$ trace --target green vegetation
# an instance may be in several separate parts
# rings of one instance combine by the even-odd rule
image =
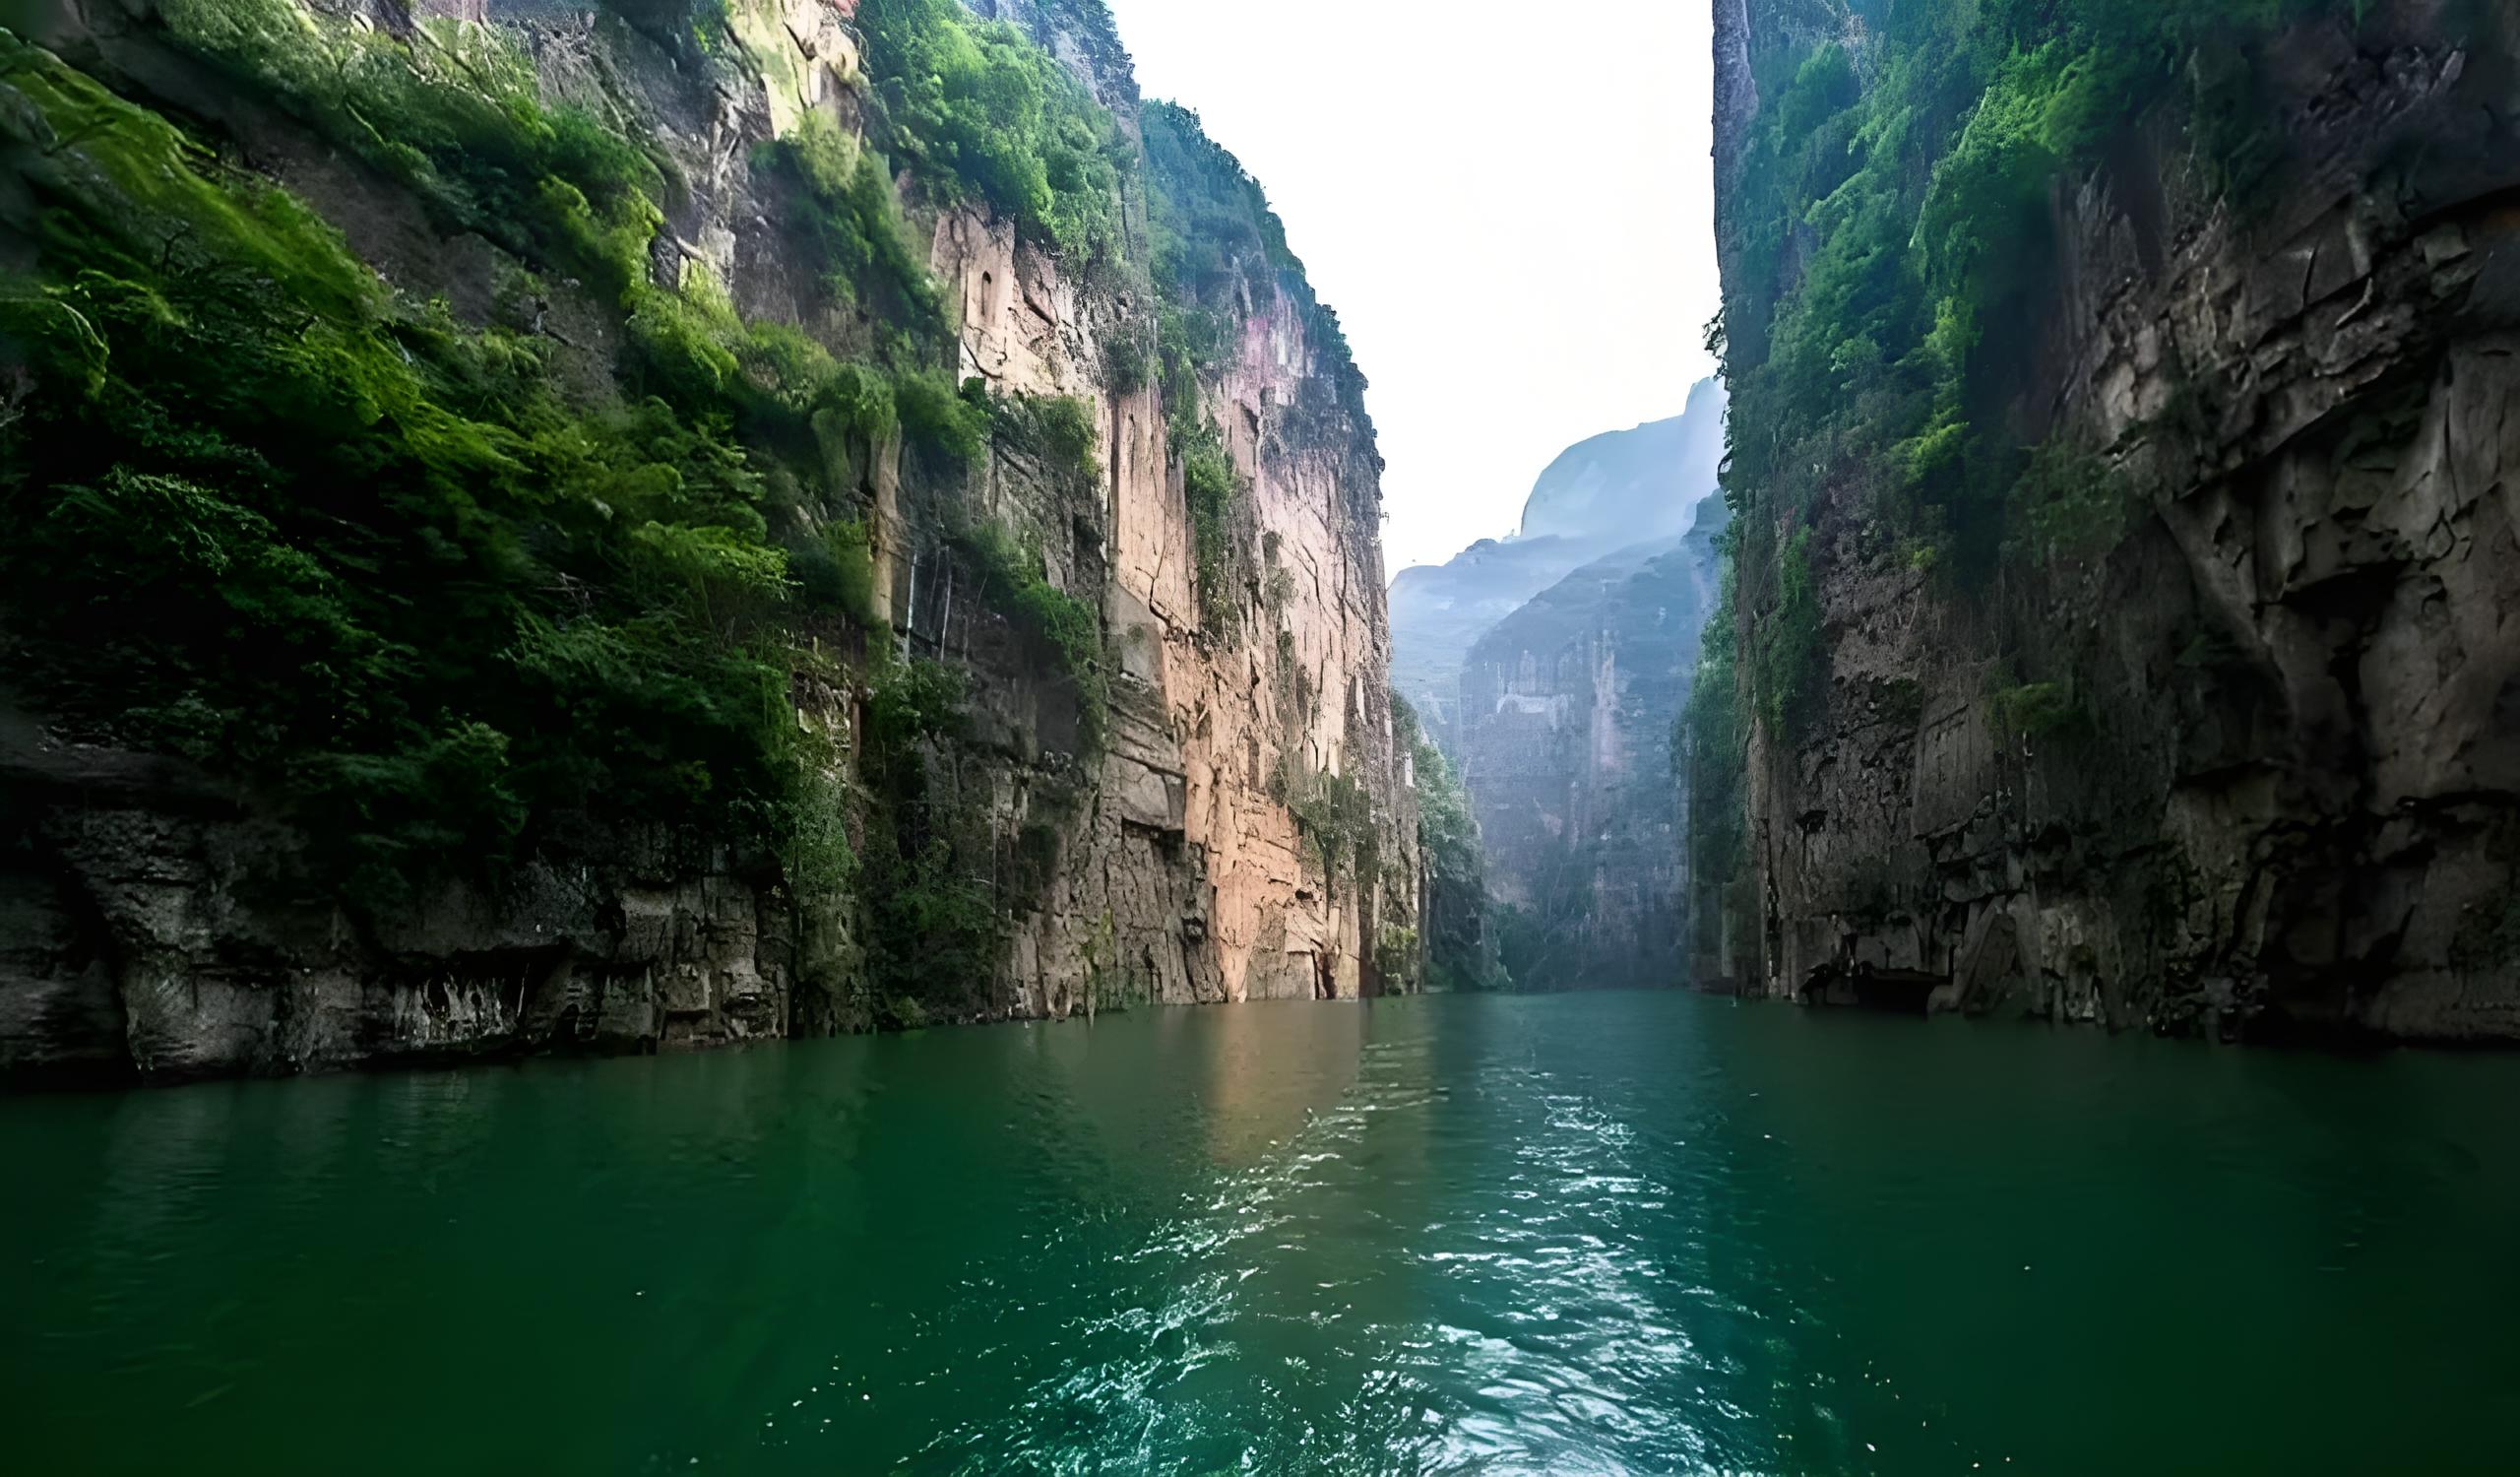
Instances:
[[[966,741],[960,678],[937,665],[896,660],[879,586],[871,498],[898,444],[903,501],[943,523],[987,601],[1075,687],[1084,748],[1102,744],[1109,701],[1099,606],[1053,585],[1041,550],[970,522],[961,494],[1016,461],[1083,527],[1099,524],[1103,477],[1094,406],[1067,397],[996,397],[949,372],[953,313],[896,195],[895,169],[923,202],[983,201],[1078,276],[1126,271],[1123,192],[1137,150],[1061,65],[1016,31],[942,0],[865,0],[868,144],[816,114],[753,154],[751,187],[797,257],[795,324],[749,319],[732,289],[661,235],[667,206],[692,194],[624,88],[594,112],[550,101],[515,29],[439,21],[371,30],[290,0],[161,0],[171,69],[214,105],[179,125],[0,32],[0,232],[28,249],[0,293],[0,611],[12,688],[67,736],[180,755],[309,840],[293,888],[331,890],[359,917],[403,906],[450,879],[495,888],[526,865],[601,863],[634,837],[667,837],[674,867],[727,867],[801,896],[799,934],[863,949],[864,971],[800,960],[798,978],[894,1025],[984,1012],[1006,912],[1046,887],[1064,832],[1040,809],[1010,842],[992,835],[984,756]],[[1199,529],[1202,598],[1233,618],[1258,536],[1196,379],[1222,362],[1247,305],[1219,282],[1173,298],[1102,366],[1115,387],[1166,382]],[[300,152],[344,161],[307,187],[382,213],[378,261],[365,261],[309,205],[220,152],[245,109]],[[597,47],[661,45],[697,86],[732,67],[716,0],[605,0],[641,38],[606,31]],[[1353,781],[1311,776],[1302,797],[1307,828],[1331,867],[1372,866],[1370,808]],[[1345,349],[1252,187],[1254,302],[1291,292],[1355,391]],[[410,285],[440,281],[421,222],[492,262],[487,303],[422,301]],[[1097,45],[1117,49],[1099,0],[1051,0]],[[855,735],[840,718],[853,689],[865,694]]]
[[[1108,719],[1108,685],[1099,606],[1049,583],[1044,552],[998,525],[975,522],[959,511],[947,517],[955,543],[982,581],[979,596],[1054,658],[1078,699],[1081,745],[1087,753],[1100,751]],[[975,379],[946,411],[956,417],[975,410],[985,418],[954,433],[983,436],[999,453],[1027,461],[1051,488],[1068,499],[1075,516],[1090,517],[1100,495],[1102,471],[1096,456],[1099,431],[1090,403],[1070,397],[1018,395],[992,398],[980,393]]]
[[[996,445],[1003,451],[1012,451],[1042,472],[1053,487],[1075,502],[1090,508],[1100,498],[1102,470],[1097,456],[1100,435],[1093,405],[1075,397],[1015,394],[993,398],[989,404]]]
[[[1419,974],[1423,959],[1418,931],[1386,925],[1380,931],[1374,947],[1374,964],[1385,994],[1412,994],[1419,984]]]
[[[2105,554],[2122,540],[2141,512],[2141,502],[2125,479],[2096,458],[2061,442],[2050,442],[2033,452],[2012,491],[2014,544],[2007,552],[2041,565]]]
[[[867,530],[850,497],[864,460],[898,425],[922,462],[953,476],[982,457],[999,422],[988,403],[926,364],[944,329],[936,292],[903,230],[881,163],[814,122],[764,158],[789,176],[833,291],[888,324],[887,368],[846,361],[793,326],[745,321],[717,284],[690,270],[672,290],[648,282],[648,249],[668,184],[657,163],[586,113],[541,104],[529,67],[495,29],[429,23],[404,40],[313,17],[285,0],[169,0],[171,41],[410,190],[446,229],[478,231],[518,259],[502,301],[533,304],[546,273],[584,277],[620,303],[622,399],[589,399],[522,305],[479,330],[399,295],[288,193],[222,166],[174,128],[35,48],[0,38],[0,139],[25,184],[5,223],[39,246],[33,275],[0,301],[0,357],[11,391],[0,443],[7,626],[26,692],[75,734],[185,754],[282,803],[311,837],[310,870],[364,907],[388,907],[438,875],[493,882],[516,865],[634,825],[779,863],[791,887],[836,888],[853,869],[830,743],[797,724],[790,691],[819,615],[882,636]],[[1034,573],[1009,590],[1033,627],[1092,683],[1092,621]],[[1068,464],[1090,460],[1090,426],[1073,407],[1026,407],[1015,414]],[[874,855],[872,869],[923,881],[937,828],[920,822],[915,852]]]
[[[2052,738],[2087,723],[2087,717],[2070,683],[2051,681],[2025,683],[1999,682],[1988,691],[1988,705],[1997,734],[2017,743]]]
[[[963,535],[957,542],[977,567],[984,581],[981,597],[1051,653],[1078,696],[1081,742],[1088,753],[1100,750],[1108,722],[1108,680],[1102,665],[1103,642],[1098,607],[1051,585],[1045,577],[1040,550],[1026,548],[1002,529],[991,526]]]
[[[1811,550],[1811,529],[1798,529],[1786,544],[1778,562],[1774,606],[1764,624],[1753,673],[1753,686],[1759,697],[1761,714],[1774,732],[1790,736],[1801,733],[1817,700],[1816,690],[1826,666],[1823,629]]]
[[[795,187],[791,197],[798,225],[815,259],[827,264],[824,284],[835,301],[860,308],[905,335],[909,343],[893,354],[900,362],[915,361],[918,346],[944,339],[951,331],[947,306],[901,216],[885,162],[820,113],[807,113],[792,136],[769,145],[766,152],[771,168],[785,172]]]
[[[1222,635],[1228,635],[1239,625],[1241,574],[1240,542],[1235,537],[1236,509],[1243,497],[1243,484],[1211,426],[1203,425],[1189,435],[1175,438],[1174,453],[1180,462],[1192,525],[1196,582],[1206,627]]]
[[[1426,736],[1413,707],[1395,691],[1391,696],[1395,738],[1401,751],[1411,756],[1418,807],[1418,836],[1421,864],[1426,873],[1423,927],[1428,987],[1440,990],[1496,989],[1504,985],[1486,939],[1488,908],[1482,849],[1469,797],[1439,747]]]
[[[490,876],[572,825],[638,819],[775,849],[812,756],[799,754],[777,612],[788,603],[787,554],[770,540],[771,480],[734,438],[725,401],[573,409],[554,388],[542,342],[503,330],[462,330],[440,308],[400,303],[332,230],[287,194],[219,168],[161,118],[120,101],[42,51],[0,36],[0,132],[25,189],[10,225],[40,243],[36,272],[4,302],[14,413],[0,439],[0,562],[14,661],[34,697],[78,732],[182,753],[291,802],[316,838],[319,872],[371,904],[447,869]]]
[[[860,742],[860,774],[866,788],[860,877],[864,899],[865,1011],[880,1024],[910,1030],[938,1014],[963,1016],[984,1007],[978,993],[991,976],[1001,944],[1000,910],[984,806],[962,796],[951,768],[953,742],[963,732],[964,677],[959,671],[927,661],[881,666],[871,676]]]
[[[478,232],[521,258],[564,265],[618,297],[646,280],[645,252],[662,217],[656,203],[664,185],[657,164],[619,135],[581,110],[541,104],[530,63],[496,30],[442,21],[416,23],[408,43],[382,32],[315,22],[292,0],[162,0],[158,8],[171,36],[247,96],[268,99],[412,191],[447,229]]]
[[[1316,299],[1264,193],[1235,158],[1206,137],[1195,112],[1161,101],[1146,104],[1140,118],[1147,158],[1153,277],[1163,301],[1157,326],[1154,371],[1164,393],[1169,455],[1180,465],[1193,528],[1196,583],[1206,626],[1224,634],[1236,629],[1256,568],[1245,485],[1206,410],[1201,385],[1236,349],[1246,317],[1286,300],[1301,324],[1314,360],[1296,404],[1285,408],[1283,433],[1297,444],[1345,436],[1369,449],[1372,424],[1363,408],[1364,379],[1356,369],[1335,313]],[[1145,368],[1132,353],[1111,376],[1132,382]]]
[[[1315,360],[1304,389],[1321,394],[1323,403],[1292,408],[1314,417],[1337,411],[1360,437],[1371,433],[1362,399],[1366,381],[1356,367],[1335,311],[1318,301],[1264,192],[1233,156],[1206,137],[1196,113],[1175,104],[1150,100],[1140,113],[1147,162],[1154,276],[1170,304],[1163,330],[1164,349],[1203,367],[1223,356],[1230,326],[1241,321],[1243,297],[1264,309],[1277,293],[1284,293],[1293,307]]]
[[[1151,375],[1150,356],[1147,347],[1133,338],[1115,337],[1105,343],[1103,350],[1102,380],[1105,388],[1115,395],[1129,395],[1145,387]]]
[[[838,612],[867,631],[889,630],[889,623],[876,602],[873,561],[866,525],[861,518],[827,524],[819,537],[789,553],[789,572],[796,584],[798,599],[809,608]]]
[[[976,379],[959,386],[941,368],[903,372],[892,381],[893,400],[907,443],[927,458],[932,467],[956,474],[977,464],[988,449],[990,418],[985,391]]]
[[[1291,779],[1287,803],[1306,839],[1312,843],[1321,862],[1327,886],[1335,892],[1338,875],[1354,862],[1359,873],[1369,876],[1374,868],[1363,856],[1373,845],[1373,815],[1371,796],[1353,776],[1325,771],[1309,772],[1298,769]]]
[[[1729,556],[1738,523],[1724,534],[1727,554],[1719,600],[1701,634],[1701,653],[1673,746],[1674,763],[1685,788],[1689,888],[1687,901],[1695,961],[1700,967],[1719,959],[1726,914],[1747,908],[1746,896],[1727,898],[1728,890],[1745,892],[1751,881],[1748,867],[1745,770],[1748,736],[1743,707],[1746,693],[1740,669],[1737,570]]]
[[[975,19],[953,0],[864,0],[855,19],[865,41],[865,65],[875,84],[869,135],[944,201],[976,197],[1003,213],[1026,236],[1070,256],[1092,260],[1115,248],[1120,228],[1119,184],[1136,157],[1112,118],[1055,59],[1009,24]]]
[[[2210,175],[2236,197],[2255,187],[2274,162],[2257,95],[2256,47],[2285,19],[2352,6],[2315,0],[2182,0],[2134,7],[2108,0],[2006,0],[1865,10],[1868,30],[1852,32],[1815,6],[1811,33],[1840,32],[1862,39],[1771,45],[1756,60],[1761,99],[1726,215],[1731,263],[1724,311],[1714,335],[1733,396],[1728,489],[1742,517],[1745,611],[1761,634],[1752,679],[1765,714],[1788,731],[1811,665],[1799,656],[1805,610],[1785,610],[1796,630],[1767,633],[1773,613],[1799,601],[1796,581],[1820,572],[1796,523],[1814,517],[1822,500],[1854,516],[1868,538],[1968,595],[1983,587],[2000,558],[2090,554],[2129,524],[2107,499],[2060,487],[2061,450],[2039,465],[2006,429],[2005,412],[2026,376],[2053,269],[2051,190],[2095,166],[2130,121],[2154,106],[2175,106],[2189,122]]]
[[[2087,447],[2024,445],[2015,412],[2056,286],[2056,203],[2099,167],[2156,170],[2134,128],[2147,114],[2173,115],[2155,138],[2187,138],[2184,181],[2218,192],[2245,220],[2281,160],[2263,86],[2265,44],[2282,25],[2318,15],[2360,24],[2356,0],[1993,0],[1914,4],[1778,0],[1751,40],[1758,103],[1733,173],[1719,182],[1727,297],[1709,336],[1732,391],[1726,490],[1736,516],[1727,601],[1710,629],[1686,728],[1700,926],[1719,926],[1715,894],[1742,864],[1740,760],[1753,719],[1783,745],[1808,736],[1828,699],[1829,661],[1822,612],[1831,581],[1848,565],[1922,572],[1936,597],[1985,609],[1996,590],[2036,587],[2036,571],[2106,557],[2146,516],[2145,493]],[[2007,723],[2054,722],[2046,700],[2021,697]]]
[[[1193,531],[1194,581],[1206,627],[1225,636],[1237,628],[1241,613],[1241,595],[1250,563],[1240,534],[1247,489],[1205,407],[1201,377],[1221,362],[1226,330],[1222,315],[1167,304],[1159,322],[1158,358],[1164,392],[1168,456],[1179,465]]]

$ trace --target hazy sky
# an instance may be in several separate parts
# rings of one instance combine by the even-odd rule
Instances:
[[[1563,447],[1591,435],[1680,413],[1689,384],[1713,370],[1700,339],[1719,302],[1710,228],[1710,7],[1702,0],[1564,0],[1543,7],[1486,0],[1108,0],[1146,94],[1188,104],[1265,186],[1317,290],[1340,314],[1364,374],[1385,459],[1388,568],[1444,560],[1469,542],[1511,532],[1534,478]]]

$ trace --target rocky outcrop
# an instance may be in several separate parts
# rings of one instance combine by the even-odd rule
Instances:
[[[1757,725],[1747,754],[1754,907],[1721,967],[1763,993],[2245,1036],[2352,1032],[2429,1040],[2520,1039],[2520,504],[2513,491],[2520,451],[2506,408],[2520,392],[2520,172],[2510,7],[2386,3],[2293,25],[2259,58],[2280,157],[2259,201],[2235,202],[2204,167],[2174,107],[2123,128],[2102,166],[2063,181],[2053,199],[2057,267],[2012,421],[2022,439],[2080,448],[2139,494],[2129,531],[2102,555],[2059,561],[1971,602],[1863,538],[1864,509],[1825,498],[1809,521],[1825,639],[1825,696],[1800,737]],[[1734,57],[1719,121],[1719,153],[1733,157],[1757,103]]]
[[[1681,793],[1674,783],[1671,737],[1698,663],[1699,634],[1716,596],[1721,499],[1705,499],[1699,528],[1686,537],[1631,546],[1577,570],[1503,620],[1474,647],[1463,670],[1457,739],[1486,857],[1490,891],[1511,911],[1504,944],[1518,981],[1527,988],[1673,984],[1682,977]]]
[[[1166,421],[1184,419],[1181,384],[1126,383],[1108,370],[1118,348],[1149,340],[1160,305],[1142,268],[1115,269],[1048,249],[982,205],[925,209],[914,175],[897,180],[958,327],[960,371],[995,395],[1075,396],[1099,428],[1098,482],[1083,487],[1001,439],[968,479],[941,479],[905,452],[900,434],[852,452],[818,518],[863,520],[872,551],[874,599],[906,653],[958,668],[968,678],[960,735],[936,740],[923,761],[938,804],[972,823],[971,845],[1000,915],[987,978],[958,983],[934,1017],[1056,1016],[1124,1004],[1354,995],[1412,988],[1416,977],[1417,808],[1394,734],[1373,431],[1349,390],[1355,374],[1293,269],[1257,274],[1190,388],[1238,481],[1227,534],[1243,550],[1233,589],[1199,589],[1199,540]],[[348,911],[310,873],[296,821],[271,798],[207,764],[71,740],[31,703],[0,693],[0,1074],[137,1074],[153,1078],[544,1050],[655,1050],[865,1027],[890,1008],[869,995],[857,932],[858,897],[803,885],[778,859],[655,833],[606,834],[533,862],[496,887],[452,883],[394,914]],[[547,96],[634,131],[667,167],[672,192],[651,257],[658,283],[705,273],[744,320],[792,325],[842,350],[858,331],[812,304],[823,263],[800,258],[780,184],[753,166],[759,148],[816,118],[852,136],[867,104],[856,33],[821,0],[734,0],[704,42],[522,0],[331,6],[382,40],[408,35],[414,21],[494,28],[529,61]],[[219,85],[164,44],[144,2],[51,8],[35,37],[144,105],[184,117],[327,216],[389,281],[414,297],[443,296],[460,319],[490,312],[513,265],[479,235],[448,235],[388,181],[294,120]],[[868,653],[798,633],[796,720],[841,755],[826,824],[856,837]],[[1001,573],[976,551],[972,531],[993,529],[1039,558],[1048,588],[1082,600],[1100,620],[1102,694],[1083,691],[1008,606]],[[1135,138],[1137,89],[1101,6],[978,3],[1005,15],[1084,79]],[[554,279],[533,317],[549,353],[598,398],[621,331],[592,291]],[[1300,790],[1336,779],[1358,799],[1330,846],[1296,817]],[[1133,177],[1122,209],[1122,268],[1148,253],[1143,185]]]
[[[1479,541],[1443,565],[1403,569],[1391,584],[1395,685],[1418,709],[1437,742],[1451,748],[1460,712],[1460,676],[1472,647],[1515,610],[1587,563],[1634,546],[1678,538],[1688,531],[1700,500],[1713,490],[1722,454],[1725,397],[1721,382],[1710,378],[1692,387],[1682,416],[1581,441],[1560,454],[1537,479],[1514,538]]]
[[[0,859],[0,1070],[15,1079],[173,1078],[242,1070],[302,1070],[366,1061],[421,1062],[532,1048],[623,1051],[702,1046],[780,1036],[789,1029],[795,919],[776,888],[726,867],[694,867],[662,833],[599,871],[536,867],[497,897],[453,887],[403,914],[356,927],[311,878],[286,873],[300,840],[242,795],[177,760],[53,744],[21,713],[0,720],[0,780],[19,808]]]

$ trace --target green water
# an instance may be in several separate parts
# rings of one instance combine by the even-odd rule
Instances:
[[[2399,1054],[2362,1060],[1742,1005],[1674,994],[1249,1006],[779,1047],[737,1054],[0,1101],[10,1204],[0,1215],[0,1464],[15,1472],[2509,1472],[2520,1329],[2520,1059]]]

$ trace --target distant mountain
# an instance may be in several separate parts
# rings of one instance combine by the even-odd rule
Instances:
[[[1598,541],[1554,537],[1539,540],[1482,540],[1441,566],[1425,565],[1404,570],[1392,583],[1389,601],[1394,645],[1393,685],[1418,709],[1429,729],[1447,747],[1462,662],[1476,641],[1527,602],[1602,551]]]
[[[1463,662],[1478,641],[1515,610],[1579,568],[1629,546],[1673,540],[1691,529],[1701,502],[1715,489],[1727,397],[1721,382],[1709,378],[1692,387],[1682,416],[1590,438],[1561,453],[1540,476],[1525,505],[1520,533],[1509,540],[1481,540],[1442,566],[1418,566],[1402,571],[1390,587],[1394,684],[1419,711],[1436,739],[1450,747]]]
[[[1723,419],[1728,398],[1720,381],[1709,377],[1691,388],[1682,416],[1594,437],[1566,449],[1541,476],[1523,511],[1518,542],[1555,537],[1584,541],[1612,540],[1621,545],[1680,536],[1692,526],[1698,501],[1715,487],[1723,451]]]
[[[1577,569],[1499,622],[1472,647],[1459,680],[1462,703],[1453,738],[1481,839],[1491,895],[1509,907],[1498,939],[1506,966],[1525,989],[1674,984],[1681,980],[1685,914],[1678,839],[1684,797],[1672,767],[1671,737],[1696,673],[1703,623],[1719,593],[1716,541],[1728,518],[1725,503],[1701,499],[1696,525],[1687,536],[1630,545]]]

